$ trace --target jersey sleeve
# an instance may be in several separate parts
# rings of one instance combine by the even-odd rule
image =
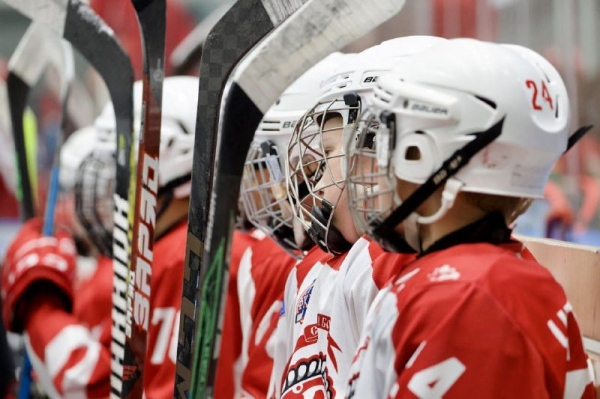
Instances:
[[[436,397],[453,398],[476,397],[562,397],[570,389],[567,374],[549,376],[548,357],[543,355],[528,336],[519,329],[508,314],[485,292],[470,284],[454,283],[429,286],[427,290],[415,290],[409,299],[389,292],[374,311],[378,314],[373,319],[359,349],[351,384],[352,395],[357,398],[366,396],[396,398]],[[548,351],[552,363],[563,365],[558,368],[567,371],[567,351],[557,340]],[[584,379],[576,382],[578,395],[569,397],[581,397],[589,384]]]
[[[267,238],[251,248],[253,256],[246,262],[242,260],[238,277],[238,289],[241,302],[244,350],[244,357],[242,379],[242,391],[244,395],[251,397],[263,397],[268,390],[270,376],[274,361],[275,341],[273,337],[282,309],[283,298],[288,276],[296,261],[272,240]]]
[[[107,397],[110,390],[110,359],[112,288],[112,259],[99,257],[93,277],[82,284],[75,292],[72,314],[45,304],[35,312],[27,327],[27,340],[28,352],[42,388],[51,395],[71,397]]]
[[[182,285],[185,260],[185,248],[187,229],[187,224],[181,224],[157,241],[154,249],[153,272],[151,283],[151,295],[150,304],[151,314],[148,327],[147,344],[147,349],[144,367],[144,395],[148,398],[173,397],[175,368],[177,352],[177,343],[179,327]]]
[[[271,345],[273,352],[273,365],[270,378],[267,398],[276,398],[280,397],[281,392],[281,380],[288,360],[292,352],[294,342],[293,337],[294,315],[296,298],[298,290],[297,283],[297,270],[294,268],[289,274],[285,285],[283,302],[276,326],[271,338]]]
[[[215,399],[227,399],[241,396],[241,370],[243,366],[243,323],[247,310],[244,306],[246,305],[246,291],[238,289],[239,282],[240,268],[244,269],[249,266],[242,266],[242,263],[247,264],[251,255],[250,247],[260,239],[251,233],[235,230],[232,242],[228,285],[226,298],[220,349],[216,377],[216,384],[219,388],[215,393]],[[253,296],[253,292],[247,292],[248,295]]]
[[[344,276],[342,285],[344,301],[348,312],[348,333],[352,335],[354,340],[358,341],[362,329],[366,322],[366,318],[368,310],[381,288],[385,287],[386,284],[398,269],[398,264],[402,265],[415,259],[415,255],[405,255],[384,253],[375,243],[371,243],[368,247],[360,253],[347,270]]]
[[[97,336],[75,316],[62,310],[44,304],[33,315],[26,328],[26,339],[27,351],[42,388],[52,397],[107,397],[110,389],[110,353],[107,347],[103,346]],[[110,333],[110,324],[105,324],[106,333]]]

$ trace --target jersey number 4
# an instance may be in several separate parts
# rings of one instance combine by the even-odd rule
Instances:
[[[465,365],[459,361],[456,357],[451,357],[439,363],[415,373],[410,380],[408,384],[408,389],[419,398],[441,398],[452,386],[456,382],[466,369]]]

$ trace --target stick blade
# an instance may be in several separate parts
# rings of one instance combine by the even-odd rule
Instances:
[[[362,0],[311,0],[283,23],[246,58],[235,73],[234,78],[264,114],[283,91],[305,71],[329,54],[341,48],[362,36],[401,11],[405,3],[405,0],[375,0],[367,2]]]

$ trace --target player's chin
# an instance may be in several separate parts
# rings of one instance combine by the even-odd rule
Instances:
[[[307,250],[311,248],[315,245],[311,238],[308,235],[301,222],[294,217],[293,225],[293,229],[294,239],[296,245],[303,250]]]
[[[336,212],[333,218],[332,223],[341,234],[348,243],[353,244],[357,242],[360,237],[351,215],[340,215],[340,213]]]

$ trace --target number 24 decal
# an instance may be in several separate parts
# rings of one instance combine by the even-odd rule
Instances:
[[[531,80],[527,80],[525,83],[528,88],[533,90],[532,101],[532,106],[534,110],[538,111],[542,110],[542,106],[538,104],[538,99],[539,91],[538,86],[535,81]],[[549,106],[552,111],[553,109],[553,101],[546,84],[542,79],[541,84],[541,94],[542,98]]]

